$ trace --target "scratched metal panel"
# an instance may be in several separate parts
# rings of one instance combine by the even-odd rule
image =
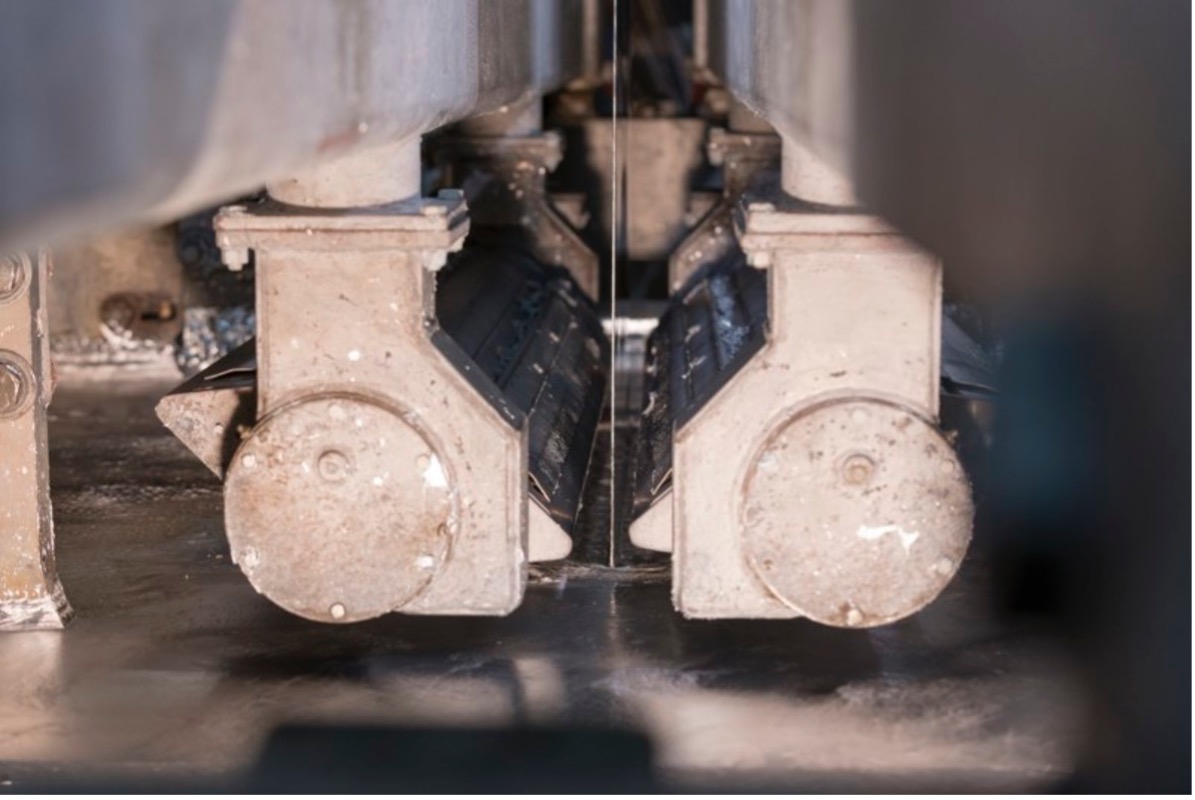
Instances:
[[[673,431],[693,417],[764,344],[768,332],[766,273],[747,266],[740,252],[700,270],[678,294],[661,320],[648,345],[645,402],[638,448],[635,490],[635,516],[643,512],[666,492],[671,483]]]
[[[607,344],[596,311],[563,270],[543,266],[514,248],[468,246],[439,273],[436,293],[437,315],[442,328],[493,383],[528,418],[531,496],[568,532],[572,530],[601,413],[606,384]]]

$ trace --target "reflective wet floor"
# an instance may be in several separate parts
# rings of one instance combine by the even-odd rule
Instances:
[[[152,405],[177,379],[149,374],[111,384],[67,374],[51,408],[52,474],[61,578],[77,615],[64,633],[13,634],[0,638],[0,784],[16,790],[49,784],[234,786],[251,774],[272,731],[285,723],[461,730],[539,727],[566,737],[574,729],[610,728],[641,733],[650,745],[650,771],[658,787],[849,791],[1042,790],[1058,785],[1073,769],[1086,718],[1073,670],[1053,647],[1032,633],[1004,628],[990,616],[984,558],[973,554],[943,598],[911,621],[866,632],[833,630],[802,621],[685,621],[671,609],[667,570],[648,564],[622,570],[572,564],[536,570],[523,607],[506,619],[393,616],[351,626],[323,626],[289,616],[256,594],[230,561],[222,529],[221,484],[158,424]]]

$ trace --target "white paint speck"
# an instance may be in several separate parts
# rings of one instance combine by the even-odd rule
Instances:
[[[260,562],[260,558],[255,548],[249,547],[242,552],[238,563],[245,569],[254,569]]]
[[[657,393],[653,391],[649,392],[648,401],[645,407],[641,413],[642,417],[647,417],[652,413],[657,401]]]
[[[861,525],[856,534],[859,538],[868,541],[875,541],[890,533],[896,534],[906,552],[909,552],[911,547],[920,536],[920,532],[908,532],[898,525],[890,525],[876,526]]]
[[[424,481],[427,486],[434,488],[447,488],[446,476],[443,470],[442,466],[437,457],[433,454],[428,461],[428,465],[423,472]]]
[[[362,355],[360,350],[354,349],[348,352],[347,357],[350,362],[356,362],[360,360]]]
[[[416,565],[419,570],[431,570],[435,565],[435,560],[433,556],[426,554],[422,554],[416,558]]]

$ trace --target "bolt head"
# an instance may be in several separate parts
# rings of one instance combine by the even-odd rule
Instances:
[[[0,257],[0,303],[14,299],[23,292],[28,282],[29,272],[27,259],[17,254],[11,254]]]
[[[876,467],[875,463],[870,457],[860,454],[856,454],[847,458],[843,464],[841,472],[844,481],[849,484],[856,485],[862,485],[868,483],[872,479]]]
[[[348,457],[342,451],[330,449],[323,452],[317,460],[317,468],[320,475],[325,481],[332,483],[339,483],[344,481],[351,469],[351,463]]]
[[[26,412],[31,404],[33,384],[33,377],[28,367],[22,359],[14,353],[0,352],[0,417],[16,417]]]

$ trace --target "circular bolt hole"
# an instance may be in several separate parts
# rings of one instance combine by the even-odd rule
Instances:
[[[15,417],[25,413],[32,404],[33,386],[33,377],[30,369],[24,359],[14,353],[0,351],[0,417]]]
[[[861,485],[870,481],[875,471],[875,462],[866,455],[856,454],[847,458],[842,467],[842,475],[845,482],[855,485]]]
[[[0,304],[14,299],[22,293],[26,287],[29,277],[28,261],[23,256],[11,254],[0,257]]]
[[[323,452],[319,457],[317,463],[317,468],[320,475],[326,481],[337,483],[344,481],[350,469],[350,463],[348,457],[340,451],[332,449]]]

